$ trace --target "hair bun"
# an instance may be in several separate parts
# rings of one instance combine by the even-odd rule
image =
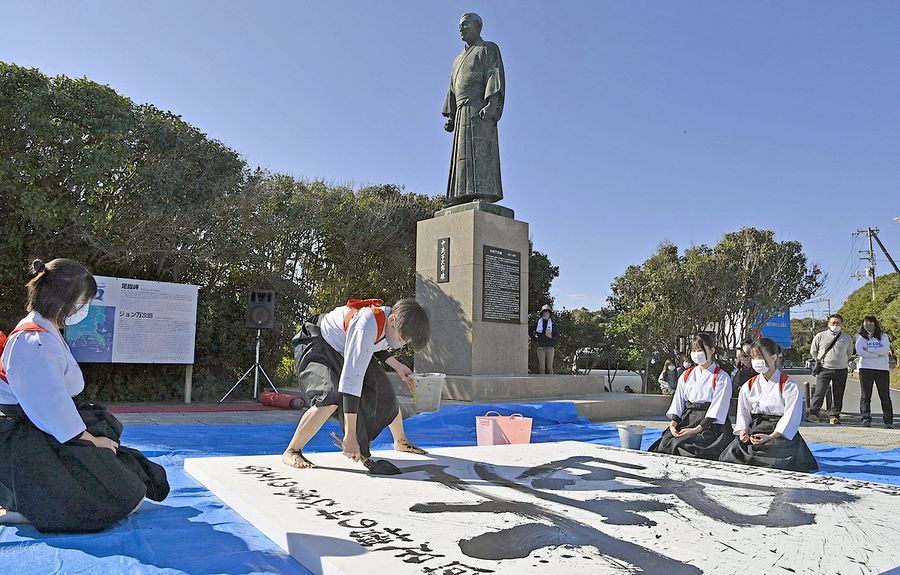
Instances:
[[[32,267],[36,273],[41,273],[45,271],[46,269],[46,265],[39,259],[35,259],[32,263]]]

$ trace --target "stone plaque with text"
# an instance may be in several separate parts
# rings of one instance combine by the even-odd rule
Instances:
[[[483,280],[482,303],[482,321],[512,323],[521,323],[521,253],[516,251],[485,245],[483,249]]]
[[[450,238],[448,237],[438,239],[437,248],[437,283],[445,283],[450,281]]]

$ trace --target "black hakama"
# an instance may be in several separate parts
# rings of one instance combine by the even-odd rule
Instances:
[[[721,455],[719,460],[724,462],[737,463],[770,468],[805,472],[818,470],[817,461],[798,431],[790,441],[783,436],[770,440],[763,444],[742,443],[738,437],[734,439]],[[750,435],[759,434],[772,434],[781,416],[775,415],[753,414]]]
[[[713,423],[705,430],[698,434],[680,437],[675,437],[667,426],[662,436],[649,447],[648,451],[653,452],[712,460],[716,460],[728,445],[732,436],[732,427],[727,418],[724,424]],[[706,418],[710,403],[695,403],[687,402],[681,421],[677,426],[679,430],[697,426]]]
[[[132,512],[145,497],[160,502],[170,493],[165,468],[148,460],[141,452],[120,445],[114,454],[110,449],[97,447],[92,442],[77,438],[61,443],[35,426],[18,405],[0,405],[0,506],[8,511],[21,513],[39,532],[95,532],[111,526]],[[118,443],[124,426],[101,405],[85,404],[77,407],[90,435],[106,437]]]
[[[317,324],[319,315],[304,322],[301,331],[291,340],[295,350],[294,363],[300,387],[305,395],[307,406],[338,406],[337,415],[343,427],[342,395],[338,390],[344,357],[325,341]],[[370,444],[399,414],[400,408],[392,385],[379,360],[373,356],[364,376],[357,417],[357,439],[362,456],[371,457]]]

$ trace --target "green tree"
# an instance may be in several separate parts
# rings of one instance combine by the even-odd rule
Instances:
[[[554,266],[547,255],[534,249],[533,244],[529,239],[529,247],[530,252],[529,265],[528,305],[534,320],[536,320],[535,312],[546,304],[553,306],[554,300],[550,292],[551,286],[554,279],[560,275],[559,266]]]
[[[809,350],[813,336],[826,325],[824,321],[813,318],[795,318],[791,317],[791,332],[792,344],[790,349],[786,350],[785,355],[785,359],[798,363],[803,363],[809,356]]]
[[[669,356],[676,354],[679,336],[689,333],[703,322],[699,314],[705,311],[705,306],[695,307],[703,296],[693,292],[695,281],[687,272],[684,258],[679,255],[677,246],[670,243],[661,244],[656,253],[640,265],[629,266],[623,274],[614,279],[609,300],[609,310],[612,315],[609,327],[609,334],[625,346],[622,355],[627,362],[640,367],[649,386],[649,368],[653,357],[658,354]]]
[[[655,254],[639,266],[631,266],[613,282],[609,304],[611,315],[609,335],[616,338],[625,346],[624,357],[633,364],[642,365],[645,374],[655,356],[673,357],[688,336],[699,331],[713,331],[720,349],[732,349],[760,325],[785,309],[800,304],[821,288],[823,277],[817,266],[808,264],[799,242],[777,242],[772,231],[747,228],[725,235],[713,249],[704,245],[693,247],[680,254],[677,246],[667,243],[660,246]]]
[[[742,339],[753,336],[758,329],[774,316],[808,300],[823,287],[825,277],[817,265],[808,263],[800,242],[792,241],[779,242],[774,237],[774,231],[751,228],[744,228],[736,232],[725,234],[712,251],[712,260],[719,273],[716,293],[710,295],[709,300],[720,318],[716,323],[717,341],[727,348],[734,348]]]
[[[244,325],[245,297],[251,287],[277,290],[275,331],[265,334],[263,362],[271,368],[290,356],[289,341],[303,317],[356,296],[380,296],[389,301],[414,293],[415,222],[433,214],[442,200],[410,193],[395,185],[371,186],[359,190],[259,171],[251,172],[238,154],[172,114],[149,106],[137,106],[110,88],[84,79],[50,78],[37,71],[0,63],[0,211],[4,232],[0,237],[0,327],[10,326],[21,317],[27,266],[32,258],[70,257],[82,262],[95,274],[197,284],[200,288],[195,365],[195,398],[217,398],[250,363],[254,344]],[[86,366],[86,398],[110,400],[137,399],[172,399],[180,392],[181,369],[164,366],[97,365]]]
[[[892,335],[900,334],[900,274],[893,273],[877,277],[876,286],[876,297],[873,301],[871,294],[871,286],[867,283],[851,293],[838,311],[844,318],[846,330],[858,331],[865,315],[873,315],[877,317],[883,328]]]
[[[565,309],[556,311],[556,319],[561,333],[565,337],[561,337],[555,352],[555,365],[557,373],[572,373],[577,352],[584,348],[600,349],[604,341],[604,317],[602,311],[591,311],[583,307],[570,310]]]

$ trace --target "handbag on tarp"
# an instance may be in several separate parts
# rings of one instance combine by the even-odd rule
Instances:
[[[488,411],[485,415],[476,417],[476,437],[478,446],[514,444],[529,444],[531,439],[532,419],[517,413],[508,416],[504,416],[495,411]]]

